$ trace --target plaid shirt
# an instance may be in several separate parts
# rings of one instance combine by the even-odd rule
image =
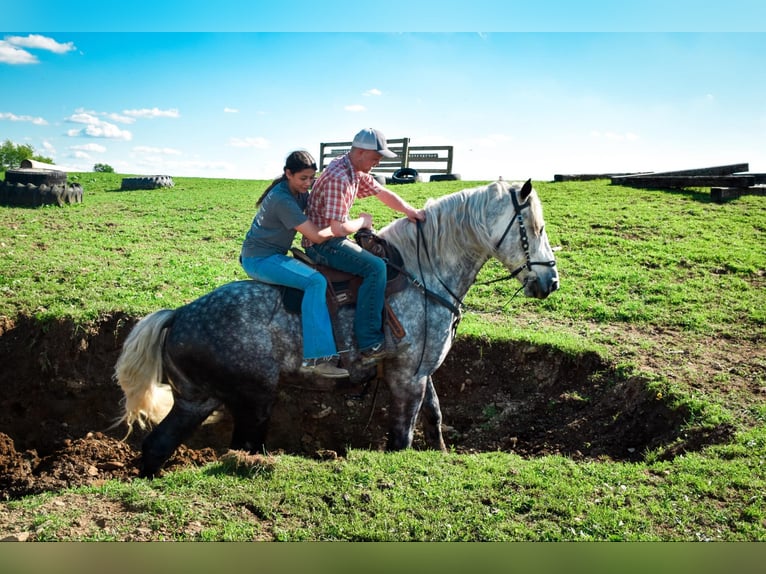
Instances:
[[[331,220],[345,222],[348,218],[350,210],[356,198],[363,198],[378,194],[383,188],[370,173],[356,172],[353,168],[347,153],[333,160],[321,174],[313,186],[309,198],[306,213],[309,219],[321,229],[330,225]],[[304,248],[311,246],[312,242],[304,236],[301,243]]]

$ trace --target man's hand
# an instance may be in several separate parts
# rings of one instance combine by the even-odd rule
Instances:
[[[421,221],[425,221],[426,217],[425,216],[425,211],[422,209],[415,209],[411,207],[404,212],[410,222],[414,222]]]
[[[372,224],[373,218],[371,214],[362,212],[364,213],[360,213],[359,217],[363,220],[362,228],[372,229]]]

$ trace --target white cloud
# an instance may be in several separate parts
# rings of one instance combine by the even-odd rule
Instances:
[[[373,88],[363,93],[364,96],[381,96],[382,92],[377,88]]]
[[[120,123],[131,124],[135,123],[135,118],[122,115],[115,113],[109,113],[103,115],[107,118]]]
[[[71,137],[88,137],[114,139],[119,139],[129,141],[132,139],[132,133],[125,130],[121,130],[116,126],[103,122],[102,124],[96,125],[90,125],[79,130],[75,129],[67,131],[67,135]]]
[[[86,124],[86,128],[68,130],[67,135],[71,137],[88,137],[114,139],[129,141],[132,139],[132,132],[120,129],[118,126],[102,120],[92,114],[85,112],[80,112],[72,115],[66,120],[75,123],[81,123]]]
[[[239,113],[239,109],[233,108],[225,107],[223,111],[226,113]]]
[[[361,112],[366,111],[367,108],[365,106],[358,104],[351,104],[353,105],[348,105],[343,108],[347,111],[352,112]]]
[[[137,146],[133,148],[133,152],[142,153],[158,154],[167,155],[181,155],[181,151],[176,149],[170,148],[164,148],[145,146]]]
[[[55,156],[56,152],[55,148],[49,141],[45,140],[44,140],[42,144],[42,146],[46,153],[48,153]]]
[[[135,118],[122,115],[116,113],[104,112],[98,112],[91,110],[87,110],[83,108],[79,108],[75,110],[75,115],[86,115],[96,117],[103,117],[116,122],[120,123],[131,124],[135,123]]]
[[[71,41],[63,44],[45,36],[34,34],[25,37],[17,36],[6,36],[5,40],[0,40],[0,63],[12,64],[12,65],[35,64],[39,63],[39,58],[23,48],[45,50],[60,54],[77,49]]]
[[[7,120],[21,122],[30,122],[36,125],[48,125],[48,122],[43,118],[39,117],[35,117],[24,115],[19,116],[12,113],[5,112],[0,112],[0,120]]]
[[[228,145],[232,147],[266,149],[270,147],[270,142],[266,138],[260,137],[247,137],[245,138],[230,138]]]
[[[76,48],[73,42],[60,43],[51,38],[37,34],[31,34],[25,37],[17,36],[9,36],[5,38],[7,42],[15,46],[19,46],[25,48],[46,50],[60,54],[75,50]]]
[[[39,62],[38,58],[25,50],[17,48],[5,41],[0,40],[0,63],[13,64],[11,65],[28,64],[35,64]]]
[[[67,119],[68,121],[76,123],[96,123],[100,121],[93,113],[81,110],[77,110],[74,114]]]
[[[178,109],[172,109],[162,110],[156,107],[150,109],[148,108],[128,110],[123,111],[124,115],[137,118],[147,118],[151,119],[160,117],[175,118],[181,117]]]

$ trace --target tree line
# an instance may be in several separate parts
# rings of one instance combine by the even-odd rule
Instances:
[[[54,159],[36,154],[34,148],[28,144],[16,144],[7,139],[0,145],[0,171],[5,171],[19,168],[23,160],[32,160],[52,164]],[[102,163],[95,163],[93,170],[95,172],[104,172],[113,173],[114,171],[110,165]]]
[[[54,160],[40,155],[36,155],[33,147],[28,144],[15,144],[9,140],[5,140],[0,146],[0,169],[4,170],[13,169],[20,167],[22,161],[29,159],[52,164]]]

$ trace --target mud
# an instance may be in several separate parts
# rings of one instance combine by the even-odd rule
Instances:
[[[558,453],[575,459],[640,460],[649,449],[664,448],[666,457],[728,439],[732,429],[724,427],[697,433],[680,430],[689,413],[671,409],[658,393],[648,391],[644,379],[622,377],[596,354],[567,355],[557,350],[521,342],[498,342],[466,338],[458,340],[434,379],[444,418],[444,433],[448,448],[463,454],[499,450],[530,457]],[[65,322],[41,324],[27,318],[0,321],[0,500],[114,479],[129,480],[137,476],[142,432],[136,432],[126,439],[124,426],[109,428],[120,415],[121,392],[111,377],[123,341],[136,319],[114,314],[87,329]],[[371,382],[365,387],[345,389],[315,383],[285,384],[279,389],[267,446],[270,452],[284,452],[313,457],[342,456],[348,448],[384,449],[388,392],[384,385]],[[227,452],[232,423],[224,410],[215,421],[204,425],[180,447],[164,468],[168,470],[215,461]],[[414,448],[425,448],[421,436],[416,436]]]

